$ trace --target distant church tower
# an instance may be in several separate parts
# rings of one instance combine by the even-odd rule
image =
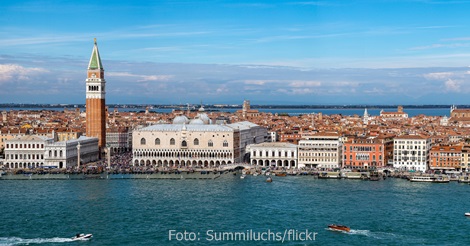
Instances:
[[[250,111],[250,101],[248,100],[244,100],[242,110],[242,114],[243,118],[246,118],[247,116],[247,112]]]
[[[86,137],[96,137],[100,140],[98,144],[101,152],[103,151],[106,144],[106,120],[105,97],[105,86],[106,82],[104,78],[104,71],[98,49],[96,38],[94,40],[94,45],[88,67],[86,83]]]
[[[363,122],[364,124],[368,124],[369,119],[369,115],[366,107],[364,113],[363,118]]]

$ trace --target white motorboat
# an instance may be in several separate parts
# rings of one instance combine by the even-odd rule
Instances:
[[[468,213],[465,213],[465,216],[470,217],[470,212],[466,212]]]
[[[88,240],[92,238],[94,236],[91,234],[76,234],[75,236],[71,238],[73,241],[84,240]]]
[[[246,176],[247,175],[243,174],[240,176],[240,179],[244,179]]]

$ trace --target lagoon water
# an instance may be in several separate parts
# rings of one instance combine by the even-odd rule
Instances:
[[[262,112],[269,113],[288,114],[292,116],[316,113],[320,113],[327,115],[340,114],[344,116],[350,116],[354,115],[363,116],[365,108],[337,108],[339,109],[331,108],[253,108]],[[404,111],[408,114],[410,118],[421,114],[428,116],[450,116],[450,108],[405,108]],[[65,110],[63,108],[0,108],[0,111],[23,110],[33,110],[38,111],[42,110],[61,111]],[[397,108],[368,108],[368,114],[372,116],[376,116],[380,115],[380,111],[383,110],[387,112],[393,112],[397,111]],[[216,110],[216,111],[233,113],[241,109],[231,108],[206,108],[206,110]],[[155,108],[150,110],[151,112],[162,113],[171,113],[174,109],[166,108]],[[128,112],[126,111],[132,112],[145,111],[145,107],[140,108],[119,108],[118,111]],[[85,110],[85,108],[80,108],[81,112]],[[72,107],[67,110],[74,110]]]
[[[214,180],[48,180],[0,181],[0,245],[200,245],[442,245],[470,245],[470,219],[464,216],[464,212],[470,212],[470,185],[454,183],[445,184],[413,183],[400,179],[389,179],[377,182],[354,180],[321,180],[308,176],[273,177],[273,183],[265,183],[265,177],[248,176],[244,179],[231,175],[226,175]],[[260,233],[269,231],[283,234],[290,229],[300,232],[315,232],[315,240],[302,241],[285,238],[284,244],[272,239],[266,242],[256,241],[215,241],[218,232],[248,232]],[[197,234],[195,241],[177,241],[175,237],[169,241],[170,230]],[[325,228],[332,223],[344,224],[351,227],[351,233],[333,232]],[[89,241],[72,242],[69,238],[79,232],[92,233],[95,237]]]

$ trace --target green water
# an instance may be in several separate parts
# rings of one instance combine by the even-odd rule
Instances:
[[[309,176],[275,177],[273,183],[265,183],[265,177],[247,177],[241,180],[238,176],[229,175],[213,180],[48,180],[0,181],[0,245],[188,245],[393,245],[470,245],[470,219],[464,216],[464,212],[470,212],[470,185],[454,183],[444,184],[414,183],[399,179],[389,179],[377,182],[354,180],[319,180]],[[344,224],[351,227],[351,233],[334,232],[326,229],[330,223]],[[95,236],[89,241],[71,242],[70,238],[77,233],[91,233]],[[256,239],[264,232],[272,232],[269,239],[265,233],[265,241]],[[222,237],[224,231],[228,235],[239,232],[238,238]],[[310,232],[310,238],[298,237],[301,232]],[[187,236],[180,242],[181,236],[185,231]],[[241,234],[246,234],[243,242]],[[284,244],[280,241],[284,235]]]

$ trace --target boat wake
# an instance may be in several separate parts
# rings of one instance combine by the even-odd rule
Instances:
[[[398,236],[392,233],[380,232],[372,232],[368,230],[355,230],[351,229],[349,233],[349,234],[356,235],[360,235],[370,237],[377,239],[392,239],[397,237]]]
[[[13,245],[24,245],[35,244],[52,243],[56,243],[71,242],[74,241],[70,238],[60,238],[56,237],[52,238],[41,238],[25,239],[17,237],[0,237],[0,246]]]

